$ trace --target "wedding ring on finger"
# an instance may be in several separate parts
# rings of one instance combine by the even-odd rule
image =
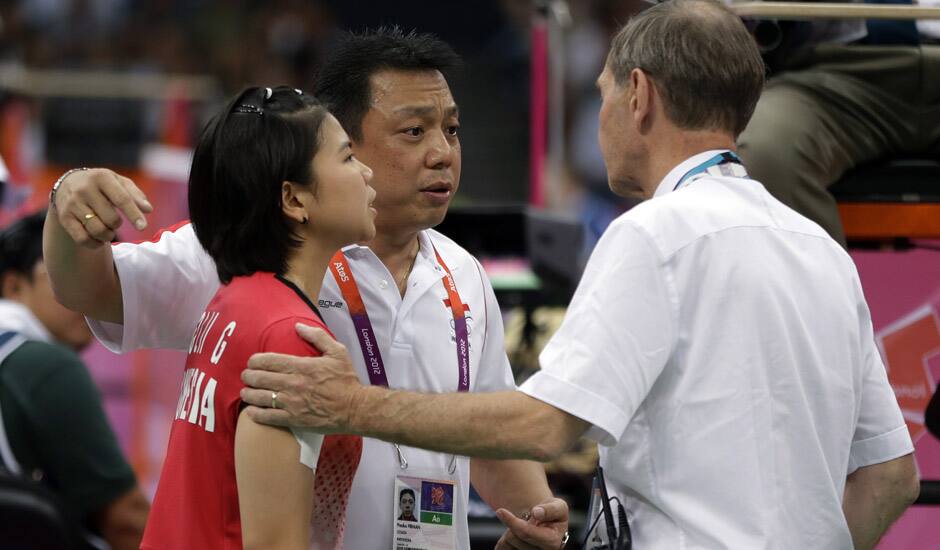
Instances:
[[[272,392],[272,408],[274,409],[278,409],[278,404],[277,400],[278,394],[277,392]]]
[[[83,225],[87,225],[88,222],[97,217],[97,214],[93,213],[84,214],[82,222]]]

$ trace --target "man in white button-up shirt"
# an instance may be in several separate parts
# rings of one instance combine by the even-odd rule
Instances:
[[[478,262],[456,243],[429,228],[441,222],[460,181],[459,112],[444,75],[458,62],[450,47],[432,36],[386,29],[346,37],[318,75],[315,92],[349,131],[355,155],[374,170],[377,237],[365,246],[349,246],[332,263],[336,273],[327,273],[318,302],[320,314],[337,337],[356,349],[356,364],[364,382],[432,392],[488,392],[515,388],[504,347],[502,321],[494,293]],[[118,210],[134,222],[142,222],[149,205],[131,181],[104,169],[68,173],[55,187],[45,233],[46,255],[57,294],[64,303],[93,317],[91,325],[99,339],[115,352],[151,347],[186,349],[204,308],[219,286],[216,270],[188,223],[169,229],[148,243],[105,246],[121,219]],[[506,508],[516,515],[546,511],[555,520],[524,535],[539,547],[558,548],[567,527],[567,508],[561,500],[552,498],[542,465],[533,462],[473,459],[366,439],[347,508],[345,547],[357,550],[388,549],[403,527],[396,525],[399,478],[446,480],[453,484],[452,529],[442,535],[443,548],[469,549],[467,510],[470,483],[493,508]],[[522,544],[515,535],[507,532],[500,546],[515,548]],[[368,316],[368,339],[361,339],[364,330],[357,302]],[[465,351],[466,362],[458,366],[458,350]],[[291,396],[285,392],[277,401],[289,405]],[[341,288],[352,277],[355,288]]]
[[[473,456],[547,459],[557,455],[584,433],[600,442],[608,490],[622,502],[631,521],[635,547],[644,549],[871,548],[894,519],[916,498],[918,483],[912,458],[913,446],[874,342],[869,314],[851,257],[817,225],[780,203],[748,175],[733,152],[735,136],[744,128],[761,91],[764,65],[742,23],[721,5],[701,0],[674,0],[651,8],[631,21],[615,38],[599,84],[603,100],[600,116],[600,139],[613,191],[651,199],[615,220],[596,247],[562,325],[540,357],[542,369],[517,391],[483,395],[426,395],[361,386],[349,371],[344,350],[321,331],[301,331],[325,352],[325,357],[302,361],[267,355],[255,356],[242,376],[251,386],[290,392],[291,386],[307,390],[289,410],[250,409],[254,419],[338,430]],[[266,390],[244,390],[243,399],[263,407]]]

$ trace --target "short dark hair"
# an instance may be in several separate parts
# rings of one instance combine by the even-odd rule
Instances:
[[[328,112],[314,97],[289,87],[266,88],[252,87],[242,91],[227,103],[207,124],[194,151],[188,193],[190,218],[199,241],[215,262],[220,280],[227,284],[233,277],[248,275],[258,271],[285,273],[288,252],[301,244],[282,211],[281,188],[284,180],[304,185],[315,184],[310,161],[319,148],[321,124]]]
[[[635,16],[613,39],[607,62],[618,86],[628,86],[630,72],[636,68],[643,70],[654,82],[663,98],[666,116],[677,126],[691,130],[714,129],[730,131],[735,137],[743,131],[753,113],[762,90],[766,70],[754,40],[738,17],[722,4],[709,0],[671,0],[656,5]]]
[[[416,498],[415,493],[412,489],[408,488],[405,488],[400,491],[399,500],[401,500],[401,498],[407,494],[410,494],[414,500]]]
[[[9,271],[25,275],[31,279],[33,270],[43,257],[42,246],[42,236],[46,212],[43,210],[22,218],[10,224],[0,232],[0,277]]]
[[[362,141],[362,120],[369,109],[372,98],[370,79],[374,73],[384,70],[420,71],[440,71],[446,79],[461,65],[460,58],[449,45],[432,34],[412,32],[405,34],[397,25],[358,33],[344,33],[325,61],[315,80],[314,93],[338,120],[353,140]]]

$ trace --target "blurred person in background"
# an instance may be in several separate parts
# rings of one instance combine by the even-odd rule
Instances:
[[[649,5],[641,0],[593,0],[571,5],[574,25],[567,37],[565,50],[567,157],[568,167],[577,183],[579,215],[585,229],[585,253],[589,254],[609,224],[617,217],[637,203],[636,199],[619,197],[609,189],[602,155],[597,140],[600,102],[595,85],[596,77],[603,68],[609,43],[625,21]]]
[[[739,152],[751,175],[763,183],[772,195],[819,224],[841,244],[846,245],[836,201],[827,188],[856,166],[902,156],[940,159],[940,45],[936,44],[940,31],[937,21],[820,20],[779,24],[779,45],[766,44],[769,50],[765,55],[775,73],[768,81],[751,121],[738,139]],[[920,6],[940,5],[939,0],[919,0]],[[871,1],[867,3],[912,3],[908,1]]]
[[[85,528],[89,547],[128,550],[139,548],[150,504],[138,487],[134,473],[125,458],[104,413],[99,392],[76,352],[90,344],[92,337],[81,315],[68,310],[55,301],[42,257],[42,234],[45,212],[39,212],[15,222],[0,232],[0,410],[12,456],[2,456],[8,468],[43,482],[62,498],[64,505]]]
[[[346,35],[318,75],[315,92],[349,133],[355,156],[374,170],[376,238],[344,249],[333,261],[318,295],[321,314],[334,333],[357,352],[357,367],[364,382],[418,390],[487,392],[515,387],[506,353],[500,307],[479,262],[453,241],[431,229],[442,221],[461,180],[460,114],[447,80],[460,61],[449,45],[431,35],[380,27],[374,31]],[[187,223],[160,234],[154,243],[107,245],[124,216],[141,230],[151,206],[132,181],[106,169],[70,172],[58,182],[46,228],[46,255],[57,296],[68,306],[89,316],[96,335],[113,351],[127,351],[147,347],[188,349],[194,329],[220,281],[215,266]],[[532,519],[504,535],[499,547],[558,548],[567,532],[568,506],[550,492],[543,466],[531,461],[474,460],[366,439],[347,508],[346,547],[355,549],[390,548],[395,536],[398,476],[430,476],[453,483],[453,527],[445,536],[460,550],[470,548],[467,509],[470,482],[489,506]]]
[[[760,21],[761,32],[755,33],[772,73],[749,125],[738,139],[739,154],[752,175],[777,198],[819,224],[842,245],[846,244],[836,203],[828,188],[848,171],[862,165],[898,157],[939,158],[940,149],[940,21],[833,20],[785,21]],[[570,105],[569,144],[572,171],[585,184],[586,198],[581,207],[589,238],[605,228],[610,219],[631,203],[622,204],[599,185],[605,180],[598,173],[599,153],[591,138],[596,134],[596,96],[584,89],[582,73],[604,60],[592,53],[604,47],[618,26],[648,3],[631,0],[593,0],[591,17],[582,18],[569,38],[568,78],[574,104]],[[873,4],[910,4],[910,0],[868,1]],[[918,0],[919,6],[940,6],[939,0]],[[747,21],[754,32],[759,22]]]

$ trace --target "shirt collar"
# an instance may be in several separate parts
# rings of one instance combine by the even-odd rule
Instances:
[[[433,242],[427,231],[421,231],[418,236],[420,246],[418,254],[422,259],[424,261],[430,262],[435,265],[437,265],[437,261],[435,256]]]
[[[698,165],[705,162],[713,156],[730,151],[727,149],[716,149],[699,153],[687,159],[672,169],[659,184],[653,196],[655,198],[672,192],[683,176]]]
[[[433,266],[439,265],[435,256],[433,241],[430,230],[423,230],[418,233],[419,246],[418,258],[416,262],[429,263]],[[362,257],[363,254],[374,254],[368,246],[353,244],[342,248],[343,253],[350,257]],[[441,254],[442,259],[447,263],[449,268],[453,271],[455,267],[446,254],[439,246],[437,249]]]
[[[34,314],[25,306],[17,302],[0,298],[0,332],[12,331],[20,334],[31,340],[36,340],[44,342],[50,342],[53,340],[51,335]]]

